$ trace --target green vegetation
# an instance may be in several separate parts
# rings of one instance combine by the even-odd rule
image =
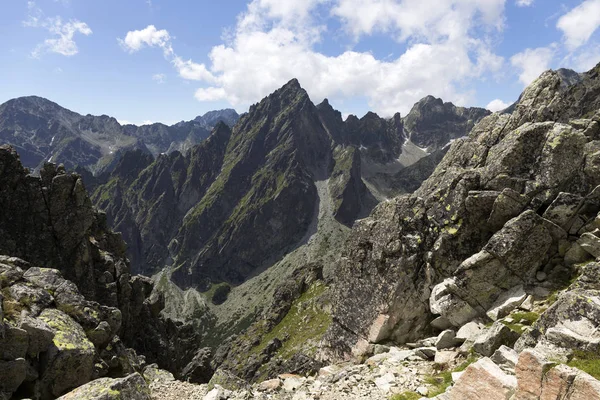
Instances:
[[[278,353],[281,357],[288,359],[302,346],[312,339],[317,340],[323,335],[331,323],[331,316],[320,308],[320,306],[313,301],[321,296],[326,291],[326,286],[322,284],[315,284],[308,289],[304,294],[293,303],[291,309],[280,323],[270,332],[265,335],[259,345],[252,350],[258,352],[263,350],[270,341],[275,338],[282,339],[289,336]],[[313,350],[316,350],[316,342]]]
[[[452,372],[460,372],[464,371],[467,367],[478,360],[478,359],[473,350],[466,360],[454,369],[446,371],[441,371],[436,374],[426,377],[425,382],[430,386],[428,396],[426,397],[434,397],[443,393],[451,386],[453,382],[452,377]]]
[[[452,371],[445,371],[428,377],[424,380],[430,386],[429,390],[428,397],[434,397],[443,393],[452,385]]]
[[[400,394],[393,395],[390,399],[391,400],[417,400],[421,398],[422,396],[415,392],[411,392],[407,391]]]
[[[595,378],[600,380],[600,354],[596,352],[587,352],[576,350],[574,353],[573,358],[569,361],[567,365],[571,367],[577,368],[589,374]]]

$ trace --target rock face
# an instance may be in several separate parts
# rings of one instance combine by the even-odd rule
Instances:
[[[412,195],[399,197],[376,207],[371,216],[356,223],[338,264],[334,289],[334,323],[329,332],[329,355],[344,358],[371,343],[387,340],[402,342],[413,341],[433,329],[429,324],[437,314],[458,327],[477,317],[488,318],[487,312],[505,303],[510,290],[522,284],[527,295],[542,281],[548,280],[547,287],[564,285],[570,274],[569,258],[580,262],[593,258],[593,250],[587,252],[595,242],[595,222],[600,206],[597,194],[598,179],[591,169],[595,162],[596,142],[600,137],[597,96],[600,85],[600,65],[589,72],[581,75],[566,71],[548,71],[524,91],[510,114],[492,114],[476,124],[468,138],[456,140],[431,177]],[[578,244],[578,239],[584,235],[589,242]]]
[[[101,172],[112,165],[128,149],[142,149],[147,152],[156,155],[163,152],[183,151],[205,139],[216,124],[221,121],[233,125],[239,117],[234,110],[223,110],[210,112],[191,121],[178,123],[170,126],[158,123],[140,126],[130,125],[122,125],[114,118],[106,116],[80,115],[43,98],[33,96],[14,99],[0,105],[0,143],[12,145],[20,154],[23,164],[27,167],[38,170],[47,162],[63,163],[69,169],[79,166],[86,166],[97,172]]]
[[[80,294],[73,282],[64,279],[59,271],[54,269],[32,267],[25,261],[12,257],[1,256],[0,265],[0,291],[4,294],[0,306],[3,311],[3,320],[0,324],[4,332],[0,339],[0,372],[1,380],[0,391],[9,397],[16,392],[18,396],[39,399],[53,399],[98,377],[105,376],[117,376],[130,373],[142,367],[144,362],[132,349],[126,349],[117,335],[121,328],[123,315],[118,309],[87,300]],[[25,287],[30,289],[25,296],[14,288]]]
[[[46,164],[38,177],[28,175],[14,150],[8,146],[0,146],[0,207],[3,211],[0,217],[0,255],[0,282],[1,315],[5,323],[0,323],[0,360],[17,363],[14,371],[20,371],[21,359],[28,361],[26,381],[18,389],[24,393],[36,393],[39,398],[53,398],[96,377],[109,375],[115,378],[133,372],[143,364],[127,346],[136,348],[152,361],[178,372],[192,359],[199,347],[200,333],[160,317],[164,301],[159,294],[151,295],[154,283],[148,278],[131,275],[122,237],[107,228],[105,215],[95,210],[82,184],[81,177],[53,164]],[[13,387],[20,379],[18,374],[13,381]]]
[[[481,108],[471,108],[457,107],[450,103],[444,103],[441,99],[431,96],[427,96],[414,105],[410,112],[404,119],[404,126],[410,140],[418,146],[433,151],[441,149],[451,141],[466,135],[480,119],[490,114],[489,111]]]

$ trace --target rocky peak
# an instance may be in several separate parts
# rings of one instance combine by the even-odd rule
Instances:
[[[448,102],[444,103],[441,99],[431,96],[427,96],[415,104],[411,110],[404,118],[404,126],[408,136],[412,142],[421,147],[428,148],[429,152],[442,149],[451,140],[464,136],[469,132],[476,122],[490,113],[488,110],[477,108],[469,108],[457,107]]]

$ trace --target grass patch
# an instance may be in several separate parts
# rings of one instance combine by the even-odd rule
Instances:
[[[576,350],[573,355],[573,359],[566,364],[571,367],[577,368],[589,374],[595,378],[600,380],[600,354],[592,352],[587,352]]]
[[[390,400],[419,400],[422,396],[415,392],[408,391],[400,394],[396,394],[391,397],[390,396]]]
[[[426,378],[425,381],[430,387],[428,397],[434,397],[443,393],[452,385],[452,371],[445,371],[440,373]]]
[[[524,323],[527,325],[531,325],[536,322],[539,318],[540,316],[538,313],[534,312],[515,312],[517,313],[513,313],[509,316],[512,318],[516,321],[520,321],[524,320],[528,322]]]

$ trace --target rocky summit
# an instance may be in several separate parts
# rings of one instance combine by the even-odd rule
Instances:
[[[0,106],[0,232],[0,399],[303,399],[576,400],[600,398],[600,64],[585,74],[567,70],[547,71],[525,89],[516,103],[501,112],[455,106],[428,95],[405,116],[381,117],[374,113],[344,118],[326,99],[316,106],[297,80],[292,80],[239,116],[232,110],[217,111],[177,125],[122,126],[110,117],[82,116],[38,97],[15,99]]]

